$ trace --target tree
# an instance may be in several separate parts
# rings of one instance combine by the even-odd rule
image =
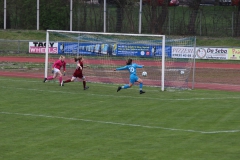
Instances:
[[[163,5],[159,6],[159,0],[151,0],[150,3],[147,3],[147,6],[145,10],[144,10],[146,18],[147,19],[149,24],[150,24],[150,32],[154,34],[164,34],[163,31],[163,26],[168,16],[168,5],[170,1],[171,0],[162,0],[162,4]]]
[[[235,15],[236,19],[235,17],[236,21],[235,19],[236,23],[235,32],[235,36],[240,36],[240,0],[239,0],[237,6],[238,4],[237,8],[238,6],[238,9],[236,13],[236,17]]]
[[[116,19],[115,27],[115,31],[113,32],[121,32],[123,31],[124,23],[124,19],[127,19],[127,27],[128,27],[132,28],[129,30],[133,30],[134,29],[132,17],[132,8],[136,1],[137,0],[106,0],[107,6],[112,5],[110,6],[116,8],[116,17],[113,18]],[[105,0],[98,0],[99,4],[100,3],[102,7],[103,5],[103,1]]]
[[[40,27],[45,30],[47,29],[64,30],[69,30],[69,28],[70,6],[69,1],[63,0],[50,0],[52,1],[46,0],[41,0],[40,3]]]
[[[201,0],[191,0],[189,3],[189,7],[191,11],[190,16],[189,22],[188,25],[188,34],[192,35],[195,34],[195,24],[197,17],[200,6]]]
[[[164,0],[163,3],[161,14],[160,13],[157,19],[158,24],[157,24],[155,29],[159,34],[163,34],[163,26],[167,18],[168,14],[168,8],[169,0]]]
[[[126,0],[115,0],[116,4],[116,8],[117,8],[116,10],[117,14],[116,12],[117,17],[116,26],[116,32],[121,32],[122,28],[123,17],[124,13],[124,9],[126,4]]]
[[[217,6],[215,5],[219,5],[219,0],[215,0],[215,1],[214,5]]]

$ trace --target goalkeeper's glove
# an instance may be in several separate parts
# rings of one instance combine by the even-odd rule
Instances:
[[[65,76],[65,72],[64,70],[63,76]]]
[[[52,67],[52,75],[54,73],[54,69]]]

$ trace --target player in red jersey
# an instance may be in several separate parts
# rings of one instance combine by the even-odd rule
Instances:
[[[55,62],[52,67],[52,71],[53,75],[43,79],[45,80],[43,81],[44,83],[48,80],[52,80],[55,79],[59,74],[59,82],[61,86],[62,80],[62,75],[65,75],[66,67],[65,56],[62,56],[62,54],[59,58],[59,60],[55,61]],[[62,66],[63,68],[64,74],[62,74],[60,70]]]
[[[62,81],[61,86],[65,85],[63,84],[65,83],[74,82],[77,78],[82,79],[83,85],[83,89],[85,90],[89,88],[90,87],[86,86],[86,79],[84,75],[83,74],[83,68],[89,67],[87,66],[83,66],[83,61],[84,61],[83,57],[75,57],[74,60],[77,64],[76,68],[71,79],[68,79],[64,81]]]

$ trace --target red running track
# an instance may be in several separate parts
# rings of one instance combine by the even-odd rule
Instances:
[[[0,57],[0,62],[24,62],[41,63],[45,63],[45,58],[37,57]],[[196,68],[207,68],[230,69],[238,69],[240,68],[240,64],[236,64],[218,63],[196,63]],[[153,66],[159,64],[159,62],[145,61],[143,61],[143,65],[149,65],[151,64]],[[99,64],[99,61],[97,60],[91,59],[87,59],[86,62],[90,64]],[[115,64],[123,65],[124,64],[123,61],[119,60],[115,60],[114,62],[116,62]],[[69,60],[68,63],[75,63],[71,60]]]

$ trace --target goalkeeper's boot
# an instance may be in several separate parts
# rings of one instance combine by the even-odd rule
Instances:
[[[118,93],[122,88],[120,85],[117,90]]]
[[[60,86],[64,86],[64,82],[63,80],[60,84]]]
[[[145,92],[146,91],[140,90],[140,94],[144,94]]]
[[[45,83],[47,81],[47,77],[46,79],[45,77],[43,82]]]
[[[86,90],[90,88],[87,86],[83,89]]]

